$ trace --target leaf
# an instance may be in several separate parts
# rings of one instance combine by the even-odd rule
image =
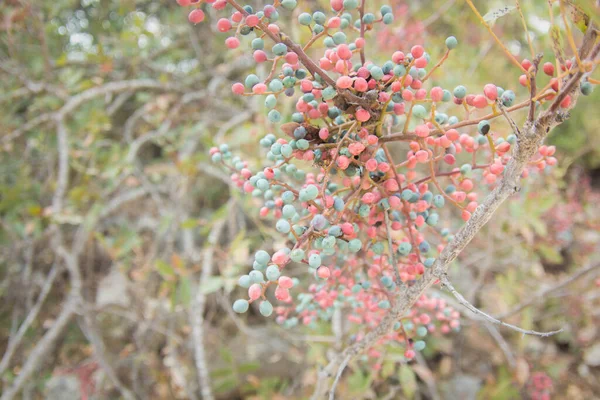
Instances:
[[[506,15],[515,9],[516,9],[516,6],[506,6],[494,9],[491,10],[483,16],[484,21],[490,24],[492,24],[498,19]]]
[[[403,392],[406,397],[410,399],[414,398],[414,394],[416,393],[417,387],[417,382],[415,374],[411,367],[405,364],[401,364],[399,372],[399,379]]]
[[[175,275],[175,271],[171,265],[167,263],[162,260],[157,260],[156,263],[156,269],[159,274],[165,279],[172,279]]]
[[[259,369],[260,367],[260,363],[256,362],[248,362],[240,365],[239,364],[238,371],[239,373],[244,374],[250,373],[255,371]]]
[[[220,277],[216,276],[212,276],[207,279],[200,287],[200,291],[205,294],[209,294],[215,292],[221,288],[222,286],[223,288],[224,280]]]
[[[183,277],[179,282],[176,293],[176,299],[178,304],[182,304],[186,306],[189,305],[191,298],[191,282],[189,278]]]

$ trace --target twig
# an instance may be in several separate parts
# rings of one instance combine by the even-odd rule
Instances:
[[[0,400],[11,400],[15,397],[28,381],[31,376],[35,373],[43,362],[46,361],[48,355],[59,337],[75,315],[75,311],[77,300],[74,296],[70,296],[61,309],[61,311],[50,328],[38,342],[28,356],[18,375],[12,385],[3,392]]]
[[[346,356],[342,362],[339,367],[335,378],[329,393],[329,400],[335,400],[335,390],[344,370],[349,362],[351,358],[350,354]]]
[[[446,286],[458,301],[462,305],[486,321],[493,324],[504,326],[521,333],[525,335],[531,335],[543,337],[548,337],[563,331],[563,329],[547,332],[541,332],[530,330],[526,330],[517,326],[503,322],[478,309],[466,300],[452,285],[446,274],[439,277],[443,285]]]
[[[385,221],[388,243],[389,250],[390,262],[396,281],[396,285],[401,286],[403,285],[398,269],[393,247],[393,242],[391,236],[391,232],[390,221],[388,213],[388,209],[383,211]]]
[[[203,263],[201,276],[190,312],[194,348],[195,360],[201,393],[204,400],[210,400],[214,399],[210,382],[211,382],[210,375],[206,359],[206,354],[204,344],[204,313],[206,302],[206,295],[202,289],[212,274],[214,263],[213,264],[214,249],[217,244],[224,226],[224,221],[221,220],[215,223],[208,237],[208,244],[203,253]]]
[[[506,341],[495,326],[490,324],[484,324],[484,325],[492,337],[496,342],[505,355],[505,357],[511,368],[515,368],[516,364],[516,360],[514,356],[510,347]]]
[[[45,279],[45,282],[42,288],[35,304],[17,331],[15,335],[10,338],[8,342],[7,348],[0,362],[0,376],[4,373],[8,367],[14,353],[20,344],[25,334],[37,317],[51,289],[58,274],[59,268],[58,264],[54,264]]]
[[[538,292],[526,301],[516,306],[510,310],[497,316],[496,318],[501,319],[506,318],[513,315],[518,313],[522,310],[528,307],[533,304],[540,299],[545,298],[549,294],[565,287],[596,269],[600,269],[600,263],[596,263],[588,266],[584,268],[579,270],[574,274],[557,284]]]

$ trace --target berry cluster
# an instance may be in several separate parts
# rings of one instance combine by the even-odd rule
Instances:
[[[441,223],[441,210],[450,205],[466,222],[478,206],[477,182],[489,187],[496,184],[510,158],[510,149],[517,141],[517,131],[504,135],[494,129],[493,120],[530,105],[529,97],[517,104],[515,92],[488,83],[481,91],[471,92],[463,85],[450,89],[428,85],[430,77],[458,45],[456,37],[446,38],[444,55],[435,65],[421,44],[393,52],[390,59],[378,65],[365,59],[365,36],[377,23],[391,24],[394,19],[391,7],[382,5],[377,14],[367,12],[357,0],[331,0],[332,17],[320,12],[298,14],[297,23],[313,35],[303,47],[293,42],[277,24],[281,14],[297,7],[296,0],[276,1],[259,11],[231,0],[207,0],[218,11],[229,5],[234,9],[229,18],[221,18],[216,25],[219,32],[234,32],[224,41],[229,49],[237,49],[246,35],[256,63],[271,63],[270,73],[264,79],[252,73],[231,88],[234,94],[244,96],[263,95],[268,120],[276,126],[278,134],[268,134],[260,140],[269,165],[254,173],[249,163],[232,154],[226,144],[210,149],[212,160],[230,170],[232,182],[260,203],[260,217],[276,219],[275,229],[287,238],[289,245],[270,254],[262,249],[255,254],[252,270],[239,279],[239,285],[248,289],[248,298],[236,300],[232,308],[239,313],[248,311],[250,303],[259,302],[258,310],[266,317],[275,313],[278,322],[289,327],[301,323],[309,326],[318,319],[331,319],[335,309],[343,309],[348,320],[362,327],[359,336],[376,326],[395,301],[395,295],[419,279],[433,264],[436,256],[453,238],[450,228]],[[423,296],[406,319],[397,322],[397,329],[378,342],[405,342],[408,360],[426,345],[413,339],[438,330],[443,334],[459,328],[458,314],[439,298]],[[283,273],[289,263],[305,264],[314,281],[305,292],[291,293],[301,282]],[[543,146],[530,166],[541,170],[556,163],[553,147]],[[556,76],[534,99],[541,105],[556,95],[558,80]],[[322,57],[315,61],[307,56],[307,50],[318,43],[325,47]],[[285,96],[295,98],[295,111],[290,115],[282,111]],[[200,7],[189,13],[190,22],[199,23],[205,18]],[[391,154],[389,142],[404,142],[405,152]],[[527,86],[532,76],[528,73],[518,81]],[[553,64],[542,68],[547,75],[554,75]],[[183,7],[195,3],[189,0],[177,0]],[[523,61],[523,70],[528,71],[535,67]],[[271,295],[279,302],[275,308],[270,301]]]

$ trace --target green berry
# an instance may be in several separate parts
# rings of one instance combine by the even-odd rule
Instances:
[[[448,49],[452,50],[453,49],[457,47],[458,43],[458,42],[456,38],[457,37],[451,36],[446,39],[445,43]]]
[[[307,26],[311,24],[312,20],[312,18],[310,14],[308,13],[301,13],[298,17],[298,21],[301,25],[305,25]]]
[[[249,304],[247,300],[243,299],[239,299],[234,302],[233,306],[233,310],[237,313],[244,313],[248,310],[249,306]]]
[[[261,302],[259,306],[259,310],[262,316],[269,317],[273,312],[273,306],[269,301],[265,300]]]

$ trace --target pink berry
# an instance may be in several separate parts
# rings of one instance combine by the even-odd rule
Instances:
[[[421,57],[424,53],[424,48],[420,45],[416,45],[411,48],[411,52],[412,56],[416,59]]]
[[[555,69],[554,65],[550,62],[546,62],[545,64],[544,62],[543,69],[544,73],[549,76],[553,76],[554,74]]]
[[[221,32],[226,32],[231,29],[232,26],[230,21],[229,20],[225,18],[222,18],[218,20],[217,25],[217,29]]]
[[[370,113],[366,110],[361,108],[357,110],[355,115],[357,120],[361,122],[365,122],[369,120],[370,118]]]
[[[189,13],[188,18],[189,22],[196,24],[201,22],[204,20],[205,16],[204,12],[200,9],[194,9]]]
[[[232,91],[235,95],[236,94],[240,95],[244,93],[245,89],[243,84],[238,82],[239,83],[234,83],[232,86]]]
[[[236,37],[228,37],[225,42],[226,46],[230,49],[234,49],[238,47],[239,47],[240,43],[239,39]]]

